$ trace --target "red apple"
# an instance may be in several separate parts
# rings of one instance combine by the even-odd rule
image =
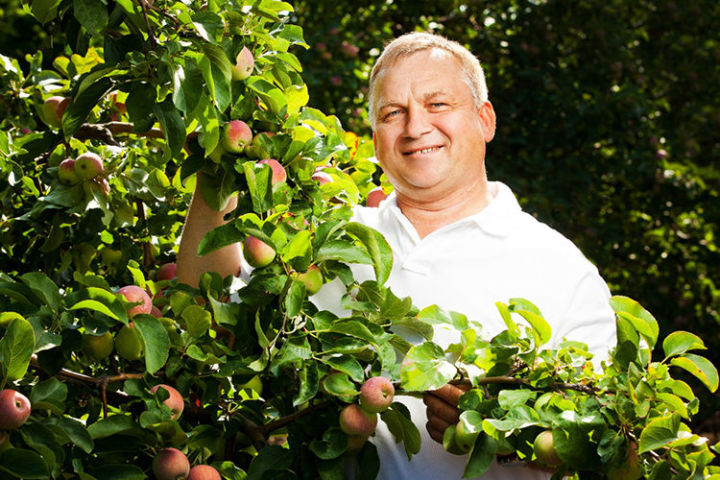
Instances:
[[[128,316],[131,317],[139,313],[150,314],[152,307],[152,302],[150,296],[140,287],[133,285],[129,285],[118,289],[116,293],[122,294],[128,302],[135,303],[140,303],[128,309]]]
[[[305,273],[296,273],[294,279],[304,284],[308,295],[313,295],[319,291],[324,282],[322,274],[316,265],[310,265]]]
[[[79,178],[83,180],[91,179],[97,176],[103,172],[103,163],[101,157],[95,153],[91,152],[85,152],[76,158],[74,165],[75,171]]]
[[[51,96],[43,102],[43,113],[47,124],[54,128],[61,128],[62,124],[62,118],[66,109],[70,102],[71,98],[60,96]]]
[[[339,419],[340,423],[340,427],[348,436],[362,436],[367,437],[373,433],[377,425],[377,414],[364,411],[358,404],[352,404],[347,406],[341,411]]]
[[[108,181],[104,178],[100,177],[96,177],[91,180],[91,185],[94,190],[98,191],[102,194],[106,196],[110,193],[111,189]]]
[[[78,183],[81,180],[75,171],[75,160],[71,158],[66,158],[59,164],[58,169],[58,178],[63,184],[70,185]]]
[[[162,312],[159,308],[154,305],[153,305],[151,309],[151,310],[150,314],[157,318],[161,318],[163,316]]]
[[[276,160],[271,158],[258,161],[257,164],[264,165],[268,165],[272,170],[272,183],[275,184],[283,182],[287,179],[287,175],[283,166]]]
[[[311,178],[321,184],[331,183],[333,180],[331,176],[327,173],[322,171],[316,171],[316,172],[312,174]]]
[[[348,440],[347,453],[354,454],[360,451],[364,445],[368,438],[367,436],[355,435],[349,435]]]
[[[211,466],[207,465],[196,465],[191,469],[187,480],[222,480],[221,476],[216,469]]]
[[[174,448],[167,448],[159,452],[152,462],[152,470],[157,480],[171,480],[186,479],[190,470],[190,465],[188,459],[181,451]]]
[[[366,201],[366,206],[371,207],[378,207],[379,205],[387,196],[383,191],[381,187],[376,187],[369,192]]]
[[[177,266],[175,262],[171,262],[162,265],[158,268],[156,276],[157,281],[169,280],[173,280],[176,276],[176,272]]]
[[[5,389],[0,392],[0,430],[10,430],[15,429],[23,425],[28,418],[31,412],[31,404],[27,397],[20,393],[12,389]]]
[[[381,376],[377,376],[368,379],[363,384],[360,391],[359,401],[362,408],[368,412],[375,413],[379,413],[385,411],[389,407],[393,400],[395,390],[391,380]]]
[[[243,152],[245,146],[251,142],[253,138],[253,134],[249,126],[244,122],[240,120],[233,120],[224,125],[222,140],[222,145],[225,151],[238,154]]]
[[[184,401],[182,395],[174,388],[168,385],[164,384],[160,384],[152,387],[150,391],[154,394],[160,388],[164,389],[169,393],[169,397],[163,402],[171,411],[173,420],[177,420],[181,415],[183,411],[184,407]]]
[[[276,253],[274,249],[270,246],[253,236],[248,236],[243,245],[243,254],[246,261],[252,266],[256,268],[261,268],[267,266],[274,260]]]
[[[236,58],[236,64],[232,70],[232,79],[238,81],[243,80],[249,77],[252,73],[254,65],[254,58],[252,52],[246,47],[244,47],[238,54]]]

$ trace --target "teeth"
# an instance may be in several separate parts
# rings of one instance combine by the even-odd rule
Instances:
[[[418,150],[411,153],[423,154],[438,150],[440,148],[438,147],[433,147],[429,148]]]

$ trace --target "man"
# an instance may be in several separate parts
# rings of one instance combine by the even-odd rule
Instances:
[[[477,59],[461,45],[435,35],[415,33],[400,37],[388,45],[371,72],[369,105],[376,155],[395,192],[376,209],[358,207],[355,219],[382,232],[393,249],[394,263],[388,284],[398,296],[410,296],[419,307],[435,304],[449,310],[461,312],[483,324],[482,335],[489,338],[506,328],[494,305],[514,297],[524,297],[537,304],[553,329],[553,345],[565,338],[587,342],[591,350],[604,357],[615,341],[614,316],[608,304],[609,292],[594,266],[568,240],[522,211],[510,189],[499,182],[488,182],[485,167],[485,147],[495,134],[495,114],[487,94],[483,71]],[[449,385],[420,399],[400,397],[410,410],[422,433],[422,450],[410,461],[381,421],[373,441],[377,446],[381,463],[380,479],[449,479],[462,477],[466,457],[446,453],[440,443],[444,429],[458,420],[457,400],[462,391]],[[547,473],[528,467],[504,467],[494,463],[483,479],[547,478]],[[445,347],[457,339],[457,332],[437,328],[434,341]],[[353,268],[359,281],[371,277],[366,266]],[[183,281],[185,247],[181,248],[177,277]],[[326,308],[329,287],[315,299],[319,307]],[[227,247],[225,262],[239,255],[233,247]],[[236,271],[238,263],[225,263],[225,273]]]

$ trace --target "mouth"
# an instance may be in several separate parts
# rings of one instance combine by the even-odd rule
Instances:
[[[405,151],[402,155],[406,156],[425,155],[433,153],[443,148],[442,144],[441,145],[433,146],[419,148]]]

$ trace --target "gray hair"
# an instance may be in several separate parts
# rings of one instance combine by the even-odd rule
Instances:
[[[400,58],[408,56],[420,51],[435,48],[444,50],[452,54],[461,64],[463,79],[470,89],[477,109],[488,100],[488,92],[483,69],[478,59],[466,48],[457,42],[448,39],[439,35],[422,32],[414,32],[400,36],[387,45],[375,64],[370,74],[368,106],[370,122],[374,130],[376,121],[375,116],[376,85],[383,72]]]

